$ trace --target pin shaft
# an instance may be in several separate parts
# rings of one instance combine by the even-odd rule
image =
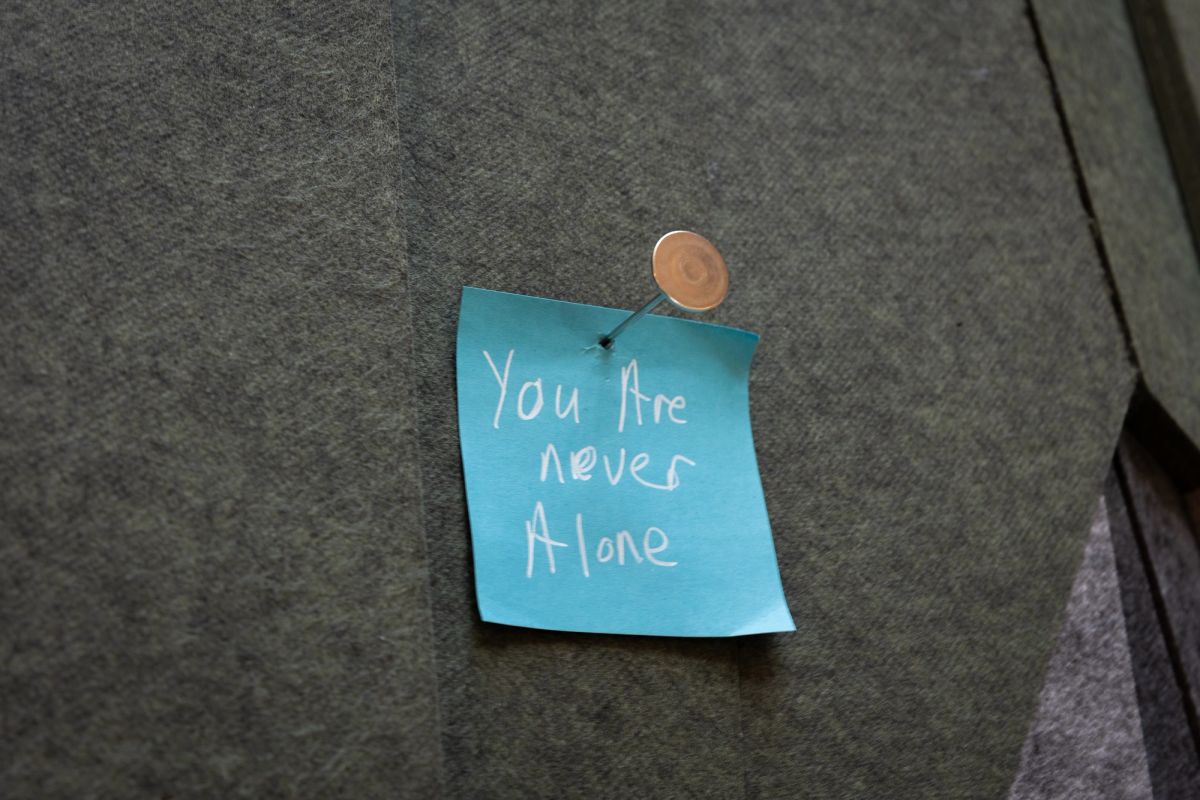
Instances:
[[[609,333],[601,338],[599,343],[603,348],[610,349],[616,339],[624,330],[650,312],[667,298],[665,293],[661,292],[635,312],[628,317]]]

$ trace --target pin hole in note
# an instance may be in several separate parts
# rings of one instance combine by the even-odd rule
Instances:
[[[605,333],[596,333],[593,343],[583,348],[583,352],[590,352],[601,357],[611,355],[615,344],[615,340]]]

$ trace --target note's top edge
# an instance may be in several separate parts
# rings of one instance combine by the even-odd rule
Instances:
[[[461,298],[464,303],[469,293],[501,295],[535,301],[598,309],[620,313],[632,314],[635,309],[626,309],[594,304],[571,301],[548,297],[496,290],[463,284]],[[756,345],[760,340],[760,336],[756,332],[732,326],[702,321],[683,317],[657,315],[650,319],[670,320],[677,323],[732,332],[750,337]]]

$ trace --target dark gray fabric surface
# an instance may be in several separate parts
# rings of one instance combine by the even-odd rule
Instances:
[[[1170,654],[1156,606],[1153,589],[1147,574],[1127,504],[1115,472],[1109,476],[1105,490],[1115,561],[1121,589],[1121,595],[1148,769],[1156,800],[1189,800],[1200,795],[1200,757],[1186,716],[1184,694],[1172,667]]]
[[[1076,577],[1064,621],[1041,694],[1039,707],[1022,752],[1021,766],[1008,797],[1012,800],[1079,798],[1110,800],[1153,797],[1144,744],[1107,509],[1102,497],[1093,519],[1083,561]]]
[[[1169,477],[1138,442],[1127,434],[1122,436],[1119,455],[1130,507],[1149,565],[1148,572],[1160,598],[1164,632],[1175,653],[1181,690],[1193,709],[1200,709],[1200,540],[1191,526],[1183,500]],[[1200,752],[1200,728],[1192,731]]]
[[[1187,82],[1187,88],[1191,93],[1194,105],[1200,108],[1200,0],[1162,0],[1163,6],[1166,10],[1170,23],[1180,45],[1180,54]]]
[[[1123,0],[1033,0],[1089,194],[1142,375],[1152,394],[1195,444],[1200,444],[1200,291],[1200,265]]]
[[[1011,785],[1130,386],[1130,375],[1023,4],[858,7],[836,3],[728,8],[718,4],[463,4],[448,16],[434,3],[395,4],[405,162],[403,200],[414,317],[421,446],[448,791],[454,796],[996,797]],[[717,242],[732,267],[734,292],[712,318],[763,334],[750,399],[765,489],[797,633],[732,643],[647,641],[523,631],[481,625],[475,615],[455,425],[453,335],[462,284],[633,308],[649,294],[648,253],[657,235],[676,226],[697,229]]]
[[[1127,0],[1126,7],[1164,140],[1171,159],[1174,175],[1193,234],[1194,243],[1200,244],[1200,148],[1196,147],[1200,139],[1200,0]]]
[[[395,5],[392,42],[386,6],[355,1],[332,7],[246,5],[200,12],[151,3],[67,10],[40,4],[0,11],[0,175],[0,735],[0,794],[5,797],[250,796],[569,797],[997,797],[1014,777],[1131,380],[1023,6],[621,4]],[[734,294],[713,318],[764,334],[750,395],[762,472],[797,634],[727,642],[563,635],[482,625],[475,616],[454,416],[453,335],[462,283],[628,307],[646,299],[650,245],[671,227],[695,227],[718,242],[734,270]]]
[[[388,11],[382,3],[352,2],[305,8],[252,3],[192,10],[187,4],[6,4],[0,18],[0,543],[0,795],[6,797],[432,797],[437,779],[437,730],[414,440],[408,307],[396,213],[397,126]]]

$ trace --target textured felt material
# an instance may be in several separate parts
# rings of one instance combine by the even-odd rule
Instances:
[[[304,8],[239,3],[198,12],[186,4],[4,4],[0,26],[0,427],[0,797],[431,797],[437,785],[437,737],[410,388],[408,307],[396,213],[397,130],[388,9],[380,3],[354,1]]]
[[[1161,0],[1176,40],[1180,45],[1180,56],[1192,102],[1194,108],[1200,108],[1200,0]]]
[[[1071,132],[1137,358],[1150,391],[1193,442],[1200,446],[1200,265],[1123,0],[1033,0]]]
[[[1147,762],[1155,798],[1200,798],[1200,755],[1186,715],[1184,693],[1171,664],[1171,655],[1163,634],[1163,621],[1159,617],[1153,589],[1122,490],[1114,473],[1109,478],[1105,490],[1115,561],[1121,589],[1121,595]]]
[[[555,3],[463,4],[446,16],[435,3],[395,4],[405,160],[403,202],[413,303],[426,531],[429,535],[447,788],[455,796],[998,797],[1013,781],[1129,388],[1130,374],[1023,3],[889,4],[863,9],[836,2],[743,7],[622,2],[584,8]],[[711,235],[731,264],[734,291],[712,318],[762,333],[750,400],[766,495],[797,633],[741,643],[641,641],[533,632],[482,625],[474,614],[452,392],[455,310],[462,284],[633,308],[650,294],[648,251],[658,235],[679,226]]]
[[[1175,176],[1196,242],[1200,243],[1200,148],[1196,147],[1200,139],[1200,0],[1127,0],[1127,8],[1167,149],[1170,154]]]
[[[1082,564],[1077,575],[1064,621],[1042,691],[1037,715],[1024,745],[1020,770],[1009,795],[1010,800],[1035,800],[1041,798],[1090,798],[1109,800],[1153,797],[1146,757],[1107,509],[1102,498],[1096,509]]]
[[[151,2],[67,10],[40,3],[0,10],[0,342],[0,794],[5,797],[382,796],[447,797],[999,797],[1012,784],[1130,380],[1022,3],[755,6],[611,4],[396,5],[393,42],[385,5],[354,0],[336,5],[170,9]],[[632,308],[649,295],[649,248],[660,232],[690,226],[713,236],[734,269],[734,294],[713,318],[764,334],[750,393],[766,497],[799,634],[733,643],[563,635],[484,626],[474,616],[452,393],[454,308],[462,283]],[[425,539],[436,637],[430,638]]]
[[[1122,435],[1119,453],[1132,513],[1150,566],[1149,573],[1161,602],[1164,631],[1175,653],[1181,688],[1194,710],[1200,708],[1200,541],[1192,527],[1182,499],[1169,478],[1137,441],[1128,435]],[[1200,729],[1193,732],[1200,748]]]

